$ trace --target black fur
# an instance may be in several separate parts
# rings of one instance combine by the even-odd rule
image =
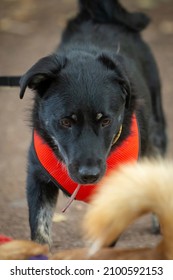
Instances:
[[[59,159],[64,162],[72,179],[78,183],[86,184],[99,181],[105,173],[106,167],[106,159],[112,150],[117,148],[120,144],[129,134],[132,114],[135,112],[138,120],[141,137],[141,156],[155,156],[159,154],[164,155],[166,150],[165,120],[162,107],[159,76],[156,64],[150,49],[142,40],[139,32],[148,24],[149,20],[145,15],[138,13],[129,13],[115,0],[79,0],[80,11],[78,15],[69,22],[63,34],[61,44],[54,54],[41,59],[23,76],[20,83],[21,87],[20,97],[23,97],[27,86],[35,91],[35,99],[32,116],[32,125],[52,148]],[[27,188],[31,234],[32,239],[42,243],[49,243],[51,221],[53,210],[56,204],[56,198],[59,190],[41,168],[35,157],[32,142],[29,153]],[[123,128],[122,133],[117,143],[112,146],[113,137],[119,130],[122,123]]]

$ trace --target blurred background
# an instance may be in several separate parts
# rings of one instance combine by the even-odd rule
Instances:
[[[53,52],[60,40],[62,31],[65,26],[66,21],[76,13],[77,7],[77,0],[72,0],[0,0],[0,75],[21,75],[41,57]],[[29,127],[30,109],[32,106],[32,93],[27,91],[24,100],[19,100],[19,88],[6,88],[0,87],[0,234],[5,234],[17,239],[29,239],[28,213],[25,193],[26,167],[27,150],[31,139],[31,130]],[[145,12],[151,17],[152,21],[149,27],[143,32],[143,36],[152,49],[158,64],[162,83],[163,103],[167,121],[169,142],[168,155],[171,159],[173,151],[173,93],[173,8],[173,0],[122,0],[121,2],[131,11],[141,10]],[[80,228],[80,222],[87,206],[79,202],[74,202],[70,209],[62,216],[61,209],[68,202],[62,195],[54,217],[53,228],[53,250],[79,246],[83,246],[82,236]],[[150,214],[140,219],[123,234],[117,246],[126,247],[134,246],[138,247],[154,245],[161,237],[152,235],[150,231],[151,223]]]

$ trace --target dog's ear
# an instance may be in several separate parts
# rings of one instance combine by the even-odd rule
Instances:
[[[105,66],[109,69],[114,71],[115,73],[115,80],[120,84],[122,91],[124,99],[125,97],[126,105],[125,103],[126,108],[129,108],[130,103],[131,91],[130,83],[125,72],[125,69],[122,61],[119,61],[119,55],[115,55],[117,56],[115,58],[114,55],[111,55],[103,53],[104,54],[99,55],[98,60]]]
[[[44,93],[49,86],[52,81],[57,77],[57,75],[60,71],[64,67],[66,63],[66,59],[65,57],[61,57],[54,54],[50,55],[42,58],[35,64],[24,74],[20,80],[20,89],[21,87],[20,94],[20,98],[22,99],[25,93],[26,88],[28,87],[31,89],[36,91],[41,95]]]
[[[130,82],[126,79],[122,78],[122,80],[120,77],[118,81],[121,86],[122,91],[126,102],[125,105],[127,109],[129,108],[130,104],[131,95],[131,91]]]

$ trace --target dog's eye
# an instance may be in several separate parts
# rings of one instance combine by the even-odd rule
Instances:
[[[111,123],[111,119],[106,117],[104,118],[102,118],[101,122],[101,126],[104,127],[106,127],[110,125]]]
[[[60,120],[60,125],[66,128],[70,128],[72,126],[72,122],[74,122],[69,118],[64,118]]]

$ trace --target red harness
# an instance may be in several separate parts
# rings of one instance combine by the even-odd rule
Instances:
[[[38,134],[35,129],[34,134],[34,146],[37,157],[39,161],[55,184],[59,183],[58,184],[62,190],[70,196],[72,195],[76,188],[77,188],[78,184],[72,180],[69,176],[66,168],[64,164],[58,160],[53,151],[44,141]],[[111,170],[116,169],[118,165],[131,161],[135,161],[139,158],[140,143],[140,139],[138,126],[137,122],[135,114],[132,119],[131,129],[130,130],[130,134],[122,143],[118,148],[112,151],[107,160],[107,167],[106,176]],[[81,185],[81,186],[76,196],[76,199],[88,202],[91,196],[97,187],[97,183],[96,185]]]

